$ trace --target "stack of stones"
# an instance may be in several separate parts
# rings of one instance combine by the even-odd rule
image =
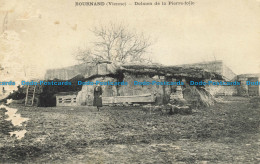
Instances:
[[[168,105],[167,104],[167,108],[171,111],[168,113],[173,114],[190,114],[192,113],[192,109],[187,105],[187,101],[183,98],[182,88],[181,86],[177,86],[176,91],[173,95],[173,92],[170,96],[170,101]]]

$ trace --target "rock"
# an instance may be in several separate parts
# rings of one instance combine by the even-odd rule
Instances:
[[[173,113],[178,114],[184,114],[182,115],[191,114],[192,113],[192,109],[191,108],[187,106],[183,106],[179,107],[180,106],[175,106],[173,110]]]
[[[129,106],[129,104],[125,102],[124,101],[123,106]]]
[[[124,107],[123,106],[125,105],[121,104],[116,104],[116,106]]]
[[[13,100],[11,99],[7,99],[7,101],[6,105],[7,105],[11,104]]]

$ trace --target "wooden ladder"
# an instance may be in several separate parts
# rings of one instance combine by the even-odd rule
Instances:
[[[25,102],[25,106],[33,106],[35,97],[35,93],[37,85],[28,85],[27,88],[26,97]]]

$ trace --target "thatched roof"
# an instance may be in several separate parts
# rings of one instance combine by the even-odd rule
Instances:
[[[119,76],[123,73],[129,73],[139,75],[148,75],[152,76],[156,75],[180,78],[185,77],[183,78],[206,79],[214,79],[221,80],[222,76],[216,73],[206,71],[200,68],[192,67],[171,66],[167,66],[156,64],[124,64],[120,65],[109,62],[101,62],[93,64],[95,63],[90,64],[90,63],[72,66],[64,68],[58,69],[51,69],[46,71],[45,78],[47,80],[59,79],[62,80],[69,80],[77,76],[81,76],[88,79],[101,76],[109,76],[113,75],[115,77]]]
[[[122,71],[125,72],[136,74],[137,74],[156,75],[173,77],[184,77],[200,79],[212,79],[221,80],[223,79],[221,75],[218,74],[213,72],[209,72],[204,70],[200,68],[194,67],[189,67],[189,68],[178,66],[165,66],[156,64],[153,64],[149,65],[122,65],[121,68]]]
[[[257,74],[242,74],[236,76],[239,78],[247,78],[256,77],[260,77],[260,73],[255,73]]]

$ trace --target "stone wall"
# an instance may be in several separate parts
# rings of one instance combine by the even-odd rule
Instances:
[[[93,105],[94,93],[94,87],[97,85],[84,85],[83,84],[82,89],[79,93],[78,91],[77,100],[77,104],[80,105]],[[102,96],[103,97],[108,97],[117,96],[117,90],[116,86],[108,85],[103,85],[102,87],[101,85],[103,93]],[[102,81],[117,81],[114,78],[106,77],[102,78],[96,78],[90,81],[93,81],[91,82]]]
[[[139,75],[137,76],[133,75],[125,74],[124,81],[128,83],[128,85],[116,86],[106,85],[108,86],[102,86],[103,93],[102,96],[103,97],[109,101],[110,99],[106,97],[123,96],[128,96],[143,95],[148,94],[155,95],[156,99],[155,100],[157,104],[162,104],[167,98],[168,97],[169,98],[171,91],[171,87],[169,86],[157,85],[134,85],[134,81],[140,81],[138,82],[149,81],[149,82],[156,81],[165,81],[164,79],[157,77],[152,78],[148,76],[143,75]],[[93,103],[93,93],[95,85],[84,85],[83,87],[82,85],[82,90],[78,93],[77,100],[77,104],[80,105],[92,105]],[[117,80],[113,78],[107,77],[103,78],[96,78],[90,81],[94,82],[97,81],[101,81],[105,82],[110,81],[116,82]]]
[[[55,79],[64,80],[69,80],[75,77],[76,76],[80,75],[86,78],[96,75],[105,75],[112,74],[116,72],[117,66],[113,64],[104,63],[100,64],[94,64],[86,63],[84,64],[76,65],[68,67],[57,69],[51,69],[47,70],[45,76],[45,80],[51,80]]]
[[[213,96],[232,96],[237,95],[237,86],[227,86],[213,85],[209,85],[208,87],[207,85],[205,89]]]

